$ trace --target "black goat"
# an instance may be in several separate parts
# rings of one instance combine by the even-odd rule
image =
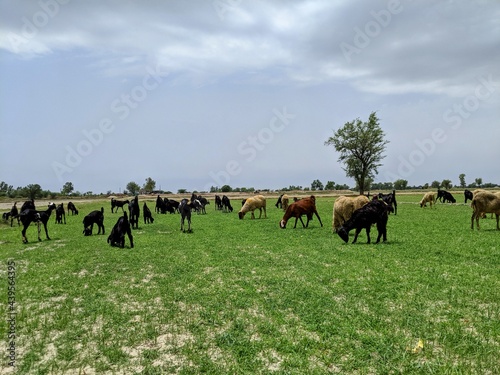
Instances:
[[[465,203],[467,203],[467,200],[472,200],[473,198],[473,193],[469,190],[466,189],[464,192]]]
[[[125,234],[127,234],[130,242],[130,247],[132,248],[134,247],[130,224],[126,213],[124,210],[123,216],[118,219],[118,220],[112,229],[110,234],[108,237],[107,242],[112,246],[117,246],[124,249],[125,239]]]
[[[167,211],[171,213],[180,212],[179,210],[180,202],[171,199],[165,198],[165,200],[167,207]]]
[[[447,201],[451,203],[456,203],[456,199],[454,198],[452,194],[447,191],[438,189],[437,196],[437,200],[438,200],[443,203],[446,203]]]
[[[104,209],[102,206],[100,211],[97,210],[93,211],[86,216],[84,217],[83,222],[84,228],[83,233],[86,237],[92,235],[93,227],[94,224],[97,224],[98,228],[99,228],[98,233],[99,235],[101,232],[101,228],[103,236],[105,234],[104,221]]]
[[[144,223],[146,224],[155,222],[154,221],[154,219],[150,210],[147,206],[146,201],[143,206],[143,211]]]
[[[56,206],[56,216],[55,223],[58,224],[62,224],[64,218],[64,224],[66,224],[65,212],[63,203],[60,204]]]
[[[134,198],[128,205],[130,219],[129,221],[131,225],[132,229],[138,229],[138,226],[140,214],[140,209],[138,201],[138,197],[137,194]]]
[[[158,195],[156,200],[155,211],[156,213],[160,213],[164,214],[166,210],[165,207],[164,200]]]
[[[67,209],[68,209],[68,213],[71,212],[73,216],[74,215],[78,215],[79,213],[79,212],[76,208],[76,207],[72,202],[68,202]]]
[[[392,192],[393,193],[386,194],[380,193],[378,194],[378,198],[385,202],[388,205],[392,207],[393,207],[394,214],[397,215],[397,207],[396,194],[394,189]]]
[[[38,226],[38,240],[41,241],[40,234],[41,229],[39,224],[43,224],[45,231],[47,240],[51,240],[48,234],[47,223],[53,210],[56,209],[56,205],[54,203],[50,203],[46,211],[39,211],[29,208],[22,211],[19,215],[22,225],[23,223],[22,235],[22,239],[23,243],[27,243],[26,231],[29,226],[32,222],[36,222]]]
[[[198,200],[192,201],[187,200],[189,199],[182,199],[179,205],[179,211],[181,215],[181,225],[180,230],[184,232],[186,232],[184,228],[184,223],[187,218],[188,224],[188,228],[187,232],[192,233],[191,224],[191,211],[192,209],[196,209],[199,204]]]
[[[388,219],[388,213],[394,209],[381,200],[372,200],[364,206],[354,211],[350,219],[343,224],[337,232],[340,237],[347,243],[349,239],[349,231],[355,228],[356,230],[354,239],[352,243],[356,243],[359,234],[363,228],[366,230],[368,245],[370,242],[370,234],[371,224],[377,224],[378,235],[376,243],[378,243],[382,236],[384,243],[387,239],[387,229],[386,227]]]
[[[449,202],[450,203],[456,203],[456,199],[454,198],[452,194],[446,191],[445,190],[443,197],[443,203]]]
[[[275,205],[277,209],[278,208],[281,209],[282,207],[282,198],[284,194],[281,194],[278,199]]]
[[[230,203],[230,199],[225,195],[223,195],[222,200],[223,211],[226,212],[232,212],[233,210],[233,208]]]
[[[206,214],[206,205],[208,205],[211,203],[205,197],[199,196],[198,199],[201,205],[201,213]]]
[[[25,201],[21,207],[20,213],[21,212],[27,209],[31,209],[35,210],[36,209],[33,198],[32,200]]]
[[[120,201],[113,198],[111,198],[111,208],[112,214],[115,208],[117,212],[118,208],[122,208],[122,212],[124,212],[123,206],[126,204],[129,204],[129,200]]]
[[[215,195],[215,210],[222,210],[223,206],[222,205],[222,200],[220,196],[219,195]]]
[[[18,223],[18,227],[20,225],[19,210],[18,212],[17,206],[17,202],[15,202],[10,211],[8,214],[9,214],[6,219],[7,221],[9,216],[11,221],[10,225],[12,228],[13,224],[13,220],[16,219],[17,219]]]
[[[200,214],[206,214],[206,211],[205,206],[209,204],[210,204],[208,200],[200,195],[197,195],[194,193],[193,192],[190,201],[193,202],[197,200],[199,203],[198,208],[196,208],[197,213]]]

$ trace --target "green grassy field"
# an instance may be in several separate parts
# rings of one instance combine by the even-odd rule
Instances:
[[[55,225],[55,215],[49,221],[50,240],[36,241],[36,226],[28,228],[29,244],[21,244],[21,228],[0,224],[2,322],[0,329],[3,344],[0,366],[8,374],[8,264],[15,264],[15,307],[17,312],[15,334],[16,369],[19,374],[167,373],[192,374],[202,373],[389,374],[500,374],[500,235],[492,218],[482,219],[480,231],[470,229],[470,206],[439,204],[436,210],[418,207],[419,195],[398,196],[398,215],[388,218],[388,243],[367,245],[364,231],[355,245],[345,243],[331,230],[333,198],[319,198],[317,204],[324,226],[320,227],[316,217],[307,230],[290,222],[286,231],[278,228],[283,212],[274,207],[275,199],[268,199],[268,219],[239,220],[236,212],[227,214],[214,210],[213,199],[205,215],[193,215],[193,233],[180,233],[179,215],[154,215],[156,222],[133,231],[135,248],[114,248],[107,245],[106,238],[120,214],[111,214],[109,201],[78,205],[80,216],[67,216],[67,225]],[[84,237],[82,221],[85,214],[103,205],[105,209],[106,235]],[[152,201],[147,205],[154,210]]]

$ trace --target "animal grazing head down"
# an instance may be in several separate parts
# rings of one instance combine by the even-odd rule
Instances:
[[[341,227],[337,232],[337,233],[345,243],[347,243],[349,238],[349,236],[347,230],[343,227]]]
[[[239,219],[243,219],[245,215],[245,213],[243,212],[238,212]]]
[[[286,229],[286,223],[287,223],[286,221],[282,219],[280,222],[280,228],[285,229]]]

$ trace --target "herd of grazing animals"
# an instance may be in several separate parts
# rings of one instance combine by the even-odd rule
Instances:
[[[376,243],[387,240],[387,225],[389,213],[397,213],[396,193],[393,189],[392,193],[374,195],[371,201],[366,195],[336,197],[333,207],[332,228],[344,242],[348,242],[350,230],[355,229],[354,244],[363,228],[367,231],[367,242],[371,243],[370,232],[372,225],[376,225],[378,233]],[[64,204],[49,203],[48,208],[43,211],[36,210],[34,200],[27,200],[18,211],[16,201],[9,212],[2,213],[3,220],[10,221],[11,228],[15,218],[22,226],[22,243],[28,243],[26,232],[32,222],[38,225],[38,240],[41,241],[40,232],[43,224],[47,240],[50,240],[47,225],[52,212],[56,212],[56,224],[66,224]],[[112,246],[124,247],[125,236],[129,236],[130,248],[134,248],[132,229],[138,229],[140,213],[138,195],[131,200],[117,200],[111,197],[111,212],[115,213],[122,207],[122,214],[113,227],[106,241]],[[191,223],[191,212],[194,211],[198,214],[206,214],[205,206],[210,204],[206,198],[193,193],[190,199],[185,198],[179,202],[172,199],[157,197],[155,213],[180,213],[180,230],[186,233],[185,222],[187,220],[187,232],[192,232]],[[305,229],[315,214],[322,228],[322,222],[316,207],[316,198],[311,196],[300,199],[294,198],[294,202],[289,205],[289,196],[282,194],[275,205],[279,209],[283,209],[284,215],[278,226],[284,230],[289,219],[295,218],[294,229],[299,219]],[[474,220],[479,230],[479,219],[489,213],[496,215],[496,228],[500,231],[500,192],[495,193],[481,189],[472,191],[464,190],[465,204],[470,199],[473,212],[471,218],[471,229],[474,229]],[[254,211],[259,209],[259,220],[264,210],[264,218],[267,218],[266,199],[263,195],[257,194],[242,201],[242,207],[238,213],[239,219],[243,219],[247,212],[251,212],[251,219],[255,219]],[[104,208],[90,212],[83,219],[83,235],[92,236],[94,223],[98,228],[97,234],[105,234],[104,221]],[[423,209],[428,205],[435,208],[438,200],[443,203],[456,203],[456,200],[450,192],[438,189],[437,194],[433,192],[425,193],[419,204]],[[229,197],[215,195],[215,209],[229,213],[233,211]],[[144,201],[143,210],[144,224],[153,224],[154,220],[151,211]],[[66,209],[74,215],[78,215],[78,210],[72,202],[68,202]],[[305,214],[307,221],[305,225],[302,218]],[[124,205],[128,206],[128,213],[123,209]]]

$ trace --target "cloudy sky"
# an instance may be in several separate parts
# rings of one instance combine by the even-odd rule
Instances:
[[[147,177],[153,178],[161,189],[175,191],[180,188],[198,191],[221,185],[276,189],[293,185],[309,186],[314,179],[354,185],[337,162],[338,153],[323,144],[340,126],[357,118],[364,120],[375,110],[389,142],[376,182],[385,182],[403,178],[412,186],[447,179],[458,185],[458,175],[465,172],[467,184],[479,176],[485,182],[500,183],[500,7],[496,0],[456,1],[339,1],[324,0],[284,1],[215,0],[201,1],[160,1],[0,0],[0,179],[15,187],[35,183],[56,192],[69,180],[79,192],[122,191],[130,180],[142,185]]]

